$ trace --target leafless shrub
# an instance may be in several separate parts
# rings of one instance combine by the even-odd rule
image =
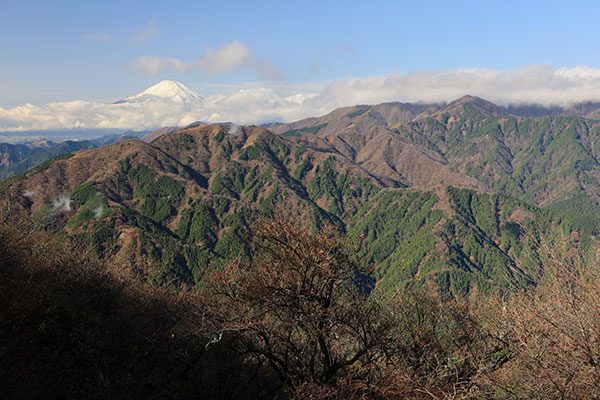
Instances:
[[[496,340],[504,346],[504,355],[510,360],[500,369],[492,373],[483,374],[479,382],[488,394],[497,398],[558,399],[589,399],[600,398],[600,272],[596,261],[585,257],[572,238],[563,235],[554,240],[543,240],[537,243],[543,274],[537,287],[523,290],[516,294],[502,298],[498,297],[479,313],[485,317],[485,327]]]

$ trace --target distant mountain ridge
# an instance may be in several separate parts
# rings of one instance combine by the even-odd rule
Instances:
[[[339,121],[344,117],[353,118],[369,111],[375,113],[382,118],[381,122],[388,126],[409,122],[445,113],[453,114],[453,110],[461,111],[460,107],[464,104],[470,104],[489,116],[537,117],[544,116],[552,117],[565,116],[575,116],[595,119],[600,117],[600,102],[592,102],[578,103],[568,106],[544,106],[533,103],[516,105],[500,106],[476,96],[467,95],[448,103],[411,103],[393,102],[374,105],[358,105],[336,109],[321,117],[312,117],[289,123],[278,123],[265,126],[277,134],[293,134],[295,130],[315,128],[326,123],[329,125],[332,120]],[[340,126],[324,126],[318,129],[326,135],[334,131],[339,131]]]
[[[600,169],[598,149],[600,121],[576,116],[550,116],[520,117],[510,113],[504,108],[476,97],[465,96],[455,101],[442,105],[417,106],[400,103],[386,103],[374,106],[358,106],[336,110],[324,116],[271,127],[271,131],[289,137],[295,137],[307,147],[339,153],[351,159],[376,176],[383,176],[400,181],[409,186],[428,187],[435,183],[444,185],[451,184],[493,193],[498,192],[517,197],[541,206],[565,207],[569,199],[581,203],[579,211],[589,208],[599,209],[600,187],[596,182]],[[594,113],[594,106],[589,105],[576,110]]]

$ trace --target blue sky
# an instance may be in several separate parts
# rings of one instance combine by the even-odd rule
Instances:
[[[462,67],[483,67],[497,69],[512,69],[531,64],[548,64],[555,67],[585,65],[594,67],[600,64],[598,48],[600,6],[596,2],[576,3],[541,1],[483,1],[461,2],[437,1],[372,1],[235,2],[117,1],[5,1],[0,19],[0,46],[4,62],[0,63],[0,107],[30,102],[69,100],[76,98],[101,100],[133,94],[161,79],[177,79],[194,88],[201,88],[203,83],[229,83],[259,79],[250,70],[241,70],[207,77],[200,71],[187,72],[167,71],[156,76],[142,76],[128,68],[129,61],[140,56],[175,57],[189,62],[207,48],[216,49],[233,40],[241,41],[260,57],[271,62],[290,82],[318,82],[350,76],[361,77],[398,71],[432,70]],[[150,26],[157,31],[145,40],[132,40],[133,36]]]
[[[297,89],[301,92],[342,79],[365,78],[401,72],[405,74],[433,71],[453,71],[463,68],[480,68],[493,71],[514,71],[527,66],[545,66],[555,69],[583,66],[595,69],[600,66],[598,47],[600,4],[595,2],[517,1],[309,1],[295,2],[273,1],[198,1],[194,2],[160,1],[25,1],[3,0],[0,22],[0,107],[7,109],[26,103],[39,104],[75,100],[109,102],[134,94],[164,79],[178,80],[203,95],[228,94],[247,86],[267,85]],[[216,60],[227,52],[223,48],[236,52],[232,59]]]

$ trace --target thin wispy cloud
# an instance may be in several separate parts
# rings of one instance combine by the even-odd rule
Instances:
[[[112,34],[104,32],[106,33],[87,33],[83,35],[84,39],[96,41],[96,42],[107,43],[113,40]]]
[[[291,121],[312,116],[322,115],[338,107],[360,104],[374,104],[391,101],[414,102],[448,102],[467,94],[478,96],[501,105],[531,103],[543,105],[565,105],[588,101],[600,101],[600,69],[583,66],[557,69],[543,65],[533,65],[507,71],[477,68],[432,71],[402,72],[359,78],[349,78],[337,80],[324,84],[309,83],[292,85],[285,82],[255,82],[243,83],[236,87],[223,86],[223,92],[206,95],[201,99],[191,102],[174,101],[167,98],[158,98],[139,103],[103,104],[94,102],[76,101],[38,105],[29,104],[8,109],[0,109],[0,130],[8,131],[77,128],[103,128],[148,129],[163,126],[183,126],[196,121],[218,122],[229,121],[241,124],[261,123],[271,121]],[[225,64],[213,63],[212,71],[223,70]],[[235,65],[241,62],[239,58],[233,57]]]
[[[159,30],[155,21],[150,21],[142,26],[133,30],[129,35],[129,40],[135,43],[140,44],[144,44],[150,41],[160,35],[161,31]]]
[[[83,36],[84,39],[103,43],[107,43],[111,42],[116,43],[121,43],[128,42],[140,45],[148,43],[161,34],[156,22],[151,20],[142,26],[128,29],[124,29],[119,33],[100,32],[90,33],[85,33]]]
[[[197,56],[193,61],[186,62],[178,58],[171,57],[141,56],[134,59],[129,62],[130,68],[136,72],[150,76],[156,76],[169,70],[176,70],[180,72],[186,72],[197,69],[202,70],[205,75],[209,77],[222,73],[230,73],[245,68],[251,69],[259,78],[276,80],[283,78],[283,72],[275,68],[269,60],[257,59],[249,47],[238,41],[232,41],[217,49],[207,48],[201,56]]]
[[[347,62],[347,58],[350,57],[356,56],[356,51],[351,45],[344,43],[336,46],[320,50],[309,67],[311,74],[317,75],[328,66],[333,63],[338,63]]]
[[[250,66],[258,78],[262,79],[275,80],[282,80],[285,78],[285,74],[282,70],[277,68],[268,60],[254,60],[250,65]]]

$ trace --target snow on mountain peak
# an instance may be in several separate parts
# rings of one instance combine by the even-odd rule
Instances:
[[[203,97],[196,92],[177,81],[171,80],[164,80],[148,88],[139,94],[132,96],[126,98],[123,102],[134,102],[150,98],[159,98],[169,100],[174,100],[180,102],[192,101],[197,100],[201,100]]]

